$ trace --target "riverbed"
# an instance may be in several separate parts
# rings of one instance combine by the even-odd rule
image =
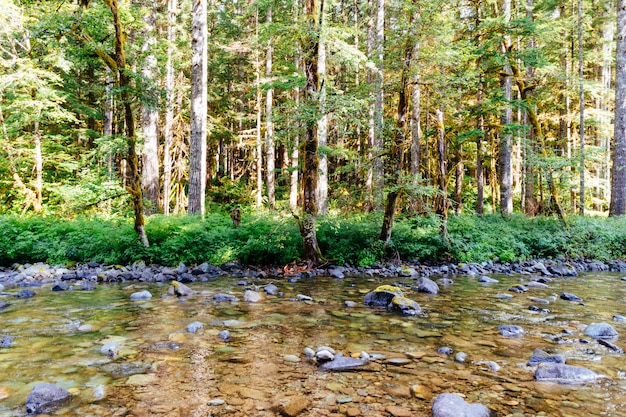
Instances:
[[[51,285],[35,288],[36,297],[21,300],[11,296],[21,288],[5,290],[0,300],[10,305],[0,310],[0,339],[10,336],[12,341],[0,349],[0,417],[26,415],[25,398],[37,382],[50,382],[69,390],[73,400],[54,414],[66,416],[133,416],[137,417],[212,416],[430,416],[433,399],[440,393],[459,393],[467,401],[481,403],[498,416],[626,416],[626,358],[583,334],[586,324],[609,322],[623,338],[626,323],[614,319],[626,313],[626,281],[617,273],[586,273],[574,278],[555,278],[544,288],[528,288],[528,292],[512,292],[510,288],[529,282],[530,275],[492,275],[498,282],[483,285],[476,277],[452,277],[451,285],[441,285],[437,296],[410,291],[413,279],[367,277],[287,279],[220,277],[187,285],[197,293],[187,297],[168,296],[169,283],[131,283],[99,284],[94,291],[51,291]],[[534,367],[526,365],[535,348],[564,356],[568,364],[583,366],[607,377],[589,384],[567,385],[534,381]],[[382,284],[397,284],[422,307],[422,315],[408,317],[363,305],[364,296]],[[364,351],[371,359],[366,366],[347,372],[324,372],[304,353],[306,347],[314,349],[326,345],[346,356],[359,357]],[[521,337],[504,337],[498,330],[499,325],[519,325],[525,330]],[[245,302],[243,296],[246,289],[257,290],[262,296],[258,302]],[[130,294],[148,289],[152,299],[131,301]],[[564,301],[558,297],[563,291],[579,295],[583,302]],[[214,294],[234,295],[239,301],[215,302]],[[276,295],[267,295],[262,288],[271,282],[279,289]],[[202,324],[193,334],[185,328],[194,321]],[[459,351],[467,355],[465,361],[454,360]],[[622,338],[612,342],[624,349]],[[437,352],[439,348],[450,348],[449,354]]]

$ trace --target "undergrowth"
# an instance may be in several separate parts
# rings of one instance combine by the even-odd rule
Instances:
[[[127,264],[138,260],[164,265],[211,263],[217,265],[235,261],[251,265],[284,265],[301,259],[302,243],[296,223],[290,215],[264,212],[244,213],[240,227],[234,228],[227,212],[214,212],[202,219],[195,216],[152,216],[147,219],[146,230],[151,244],[148,249],[140,245],[133,230],[132,220],[119,218],[80,218],[71,220],[49,217],[0,216],[0,265],[40,262],[56,264],[82,263],[92,261],[113,264]],[[382,219],[380,214],[322,215],[317,220],[317,237],[322,254],[332,263],[365,266],[392,260],[410,260],[429,263],[448,262],[519,261],[538,258],[561,259],[582,258],[606,261],[626,257],[626,218],[569,217],[570,228],[564,228],[556,218],[515,215],[508,218],[492,215],[480,217],[465,215],[451,217],[448,221],[448,241],[440,237],[440,219],[436,216],[399,216],[394,227],[392,240],[386,249],[378,239]]]

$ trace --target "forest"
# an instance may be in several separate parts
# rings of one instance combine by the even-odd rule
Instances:
[[[144,249],[204,219],[203,234],[212,227],[248,230],[257,239],[271,235],[269,223],[293,222],[302,240],[282,254],[245,258],[252,262],[308,260],[313,264],[323,263],[328,255],[357,263],[375,262],[391,250],[396,255],[458,260],[522,259],[543,254],[513,245],[495,252],[473,248],[474,256],[459,250],[459,236],[493,226],[493,237],[505,230],[514,235],[537,226],[545,239],[568,239],[563,231],[579,228],[574,241],[594,246],[590,234],[603,233],[604,248],[575,249],[571,242],[550,245],[548,256],[624,257],[617,247],[624,239],[617,231],[626,229],[621,220],[583,220],[587,217],[622,217],[626,210],[626,119],[621,104],[626,98],[626,46],[623,34],[626,23],[625,0],[351,0],[195,0],[191,1],[103,0],[0,0],[0,155],[0,224],[9,232],[2,241],[2,262],[44,259],[75,259],[66,252],[17,254],[10,239],[25,240],[23,232],[56,228],[61,237],[82,229],[87,219],[112,225],[128,219]],[[353,232],[352,241],[367,253],[350,257],[328,243]],[[406,248],[419,227],[437,231],[411,250]],[[148,256],[137,247],[135,253],[99,259],[117,261]],[[164,261],[163,253],[152,252],[149,259]],[[391,231],[402,221],[397,240]],[[337,246],[348,254],[348,243]],[[241,247],[250,244],[239,235]],[[256,250],[267,249],[261,240]]]

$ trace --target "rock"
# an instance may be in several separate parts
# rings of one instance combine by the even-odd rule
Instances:
[[[56,385],[47,383],[41,383],[36,385],[28,395],[26,401],[26,409],[28,414],[41,414],[48,413],[68,402],[71,396],[67,390]]]
[[[387,307],[392,301],[395,296],[403,296],[402,290],[398,287],[390,285],[383,285],[378,287],[373,291],[365,295],[364,301],[365,305],[371,307]]]
[[[36,294],[35,292],[31,290],[26,289],[18,292],[15,296],[15,298],[21,299],[25,299],[34,297]]]
[[[498,329],[501,335],[507,337],[520,337],[524,334],[524,330],[521,326],[513,325],[499,325]]]
[[[1,302],[0,300],[0,310],[2,310],[10,306],[10,304],[6,302]]]
[[[12,346],[13,345],[14,337],[9,335],[5,336],[0,340],[0,348],[7,348]]]
[[[300,301],[313,301],[312,297],[306,295],[300,294],[299,293],[296,297],[297,300]]]
[[[621,315],[614,315],[613,318],[614,321],[621,322],[626,322],[626,317]],[[3,308],[0,302],[0,309],[2,309]]]
[[[489,284],[493,283],[497,283],[500,281],[487,276],[481,276],[478,280],[478,282],[483,283]]]
[[[500,299],[509,299],[513,298],[513,295],[509,294],[499,293],[494,296],[494,297]]]
[[[442,278],[437,280],[437,283],[443,286],[449,286],[453,284],[454,282],[452,279],[448,278]]]
[[[529,300],[535,303],[542,304],[548,304],[551,302],[547,299],[540,298],[536,297],[530,297]]]
[[[307,358],[313,358],[315,355],[315,351],[309,347],[305,347],[303,352]]]
[[[487,365],[492,371],[497,372],[501,369],[501,366],[495,362],[493,361],[489,361],[487,364]]]
[[[199,330],[203,329],[204,325],[204,324],[198,321],[194,321],[186,326],[186,331],[190,333],[195,333]]]
[[[331,361],[335,358],[336,353],[332,348],[324,346],[318,348],[314,355],[317,362],[320,363]]]
[[[577,271],[570,265],[569,265],[561,263],[560,264],[554,265],[550,265],[548,268],[549,272],[550,272],[554,275],[565,277],[574,277],[578,275]]]
[[[603,322],[601,323],[593,323],[585,328],[585,335],[586,335],[594,339],[614,339],[618,337],[617,331],[608,323]]]
[[[216,302],[238,302],[239,300],[238,298],[232,295],[228,294],[219,293],[214,295],[213,295],[212,299]]]
[[[222,399],[217,398],[215,399],[209,400],[207,404],[210,406],[219,406],[225,404],[225,401]]]
[[[406,297],[400,296],[395,296],[387,307],[390,311],[397,311],[401,313],[406,316],[413,316],[417,315],[421,312],[421,308],[417,302]]]
[[[264,291],[269,295],[276,295],[278,292],[278,288],[276,285],[272,284],[268,284],[264,287]]]
[[[223,330],[219,332],[218,337],[225,342],[228,342],[231,338],[231,336],[228,330]]]
[[[564,292],[561,295],[560,293],[560,298],[567,301],[582,302],[583,300],[582,298],[570,293]]]
[[[437,349],[437,353],[448,356],[452,354],[454,351],[452,348],[448,347],[441,347]]]
[[[392,405],[388,405],[385,409],[391,416],[396,417],[411,417],[414,415],[412,410],[408,408]]]
[[[107,342],[102,346],[100,350],[101,354],[106,355],[110,357],[114,357],[118,355],[120,350],[120,347],[118,343],[114,342]]]
[[[422,277],[417,281],[417,285],[412,287],[412,289],[418,292],[421,292],[429,294],[438,294],[439,290],[437,283],[433,281],[428,278]]]
[[[152,298],[152,294],[147,290],[143,290],[143,291],[133,293],[130,295],[130,299],[133,300],[147,300]]]
[[[459,394],[445,393],[437,396],[433,403],[432,409],[433,417],[490,417],[490,410],[482,404],[474,403],[471,404],[466,402]]]
[[[358,303],[357,303],[353,301],[345,301],[344,303],[345,307],[349,308],[353,308],[358,306]]]
[[[606,340],[602,339],[598,339],[598,343],[606,347],[610,350],[616,353],[622,354],[624,353],[623,349],[616,345]]]
[[[69,289],[69,284],[66,282],[57,282],[51,287],[51,291],[59,292],[61,291],[65,291]]]
[[[541,363],[538,367],[535,373],[535,380],[542,382],[551,382],[561,384],[578,384],[595,381],[605,377],[597,373],[586,368],[564,364],[546,363]]]
[[[554,363],[561,364],[565,363],[565,357],[559,354],[551,355],[544,351],[540,349],[535,349],[531,357],[527,363],[528,366],[533,366],[537,365],[541,363]]]
[[[278,407],[278,410],[281,415],[287,417],[295,417],[299,415],[304,411],[310,406],[310,401],[306,398],[301,396],[297,396],[292,398],[285,404]]]
[[[509,288],[509,291],[517,293],[521,293],[529,291],[528,290],[528,288],[523,285],[516,285],[516,286]]]
[[[368,363],[359,359],[337,355],[333,360],[323,363],[317,368],[324,371],[339,372],[346,371],[350,371],[362,366]]]
[[[459,363],[465,363],[467,360],[467,354],[463,352],[458,352],[455,356],[455,361]]]
[[[259,292],[251,290],[246,290],[243,297],[246,302],[252,303],[256,303],[260,301],[261,299],[261,295]]]
[[[546,289],[550,287],[546,284],[536,281],[531,281],[527,283],[526,286],[530,288],[541,289]]]
[[[168,289],[168,294],[173,296],[182,297],[186,297],[195,294],[195,291],[186,285],[178,281],[171,281],[171,285]]]
[[[343,268],[339,267],[335,267],[337,268],[329,268],[328,271],[328,275],[333,278],[340,279],[346,278],[345,277],[345,275],[343,271]]]

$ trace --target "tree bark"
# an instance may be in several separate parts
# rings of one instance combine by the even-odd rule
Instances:
[[[174,87],[175,85],[173,57],[175,48],[176,30],[177,0],[168,0],[167,40],[167,54],[165,84],[166,94],[166,102],[164,132],[163,161],[163,174],[162,199],[163,213],[168,216],[170,212],[170,200],[172,169],[173,124],[174,118],[175,94]]]
[[[266,93],[266,169],[267,185],[268,207],[272,211],[275,207],[275,154],[274,133],[273,110],[273,88],[269,88]],[[268,78],[272,76],[273,56],[273,48],[272,39],[269,38],[266,54],[266,75]],[[267,23],[272,24],[272,6],[267,9]]]
[[[326,88],[326,36],[325,32],[326,18],[325,13],[322,12],[320,18],[320,28],[318,54],[318,64],[317,69],[318,73],[319,93],[318,92],[319,100],[320,117],[318,121],[318,146],[323,147],[327,147],[328,137],[328,117],[326,107],[326,99],[327,95]],[[318,212],[325,215],[328,211],[328,158],[325,152],[319,156],[319,178],[317,187],[318,203]]]
[[[475,209],[478,216],[484,216],[484,159],[483,151],[484,129],[484,113],[482,108],[483,102],[483,94],[484,84],[481,76],[478,87],[477,98],[478,115],[477,124],[477,128],[479,132],[476,139],[476,145],[477,149],[476,158],[476,172],[477,194],[476,206]]]
[[[511,214],[513,209],[512,188],[512,167],[511,158],[512,136],[508,128],[512,123],[512,90],[513,82],[512,71],[509,64],[505,64],[502,74],[502,86],[504,95],[505,105],[502,116],[502,120],[503,130],[501,134],[500,155],[499,165],[500,171],[500,212],[503,216],[507,216]],[[511,0],[504,0],[503,7],[503,12],[506,23],[510,22],[511,16]],[[503,43],[503,54],[508,54],[511,46],[511,40],[510,35],[505,35],[505,39]]]
[[[582,19],[583,7],[582,0],[578,0],[578,34],[579,74],[579,92],[580,124],[579,128],[580,144],[580,184],[579,191],[580,195],[579,212],[579,216],[584,216],[585,212],[585,101],[584,78],[583,45],[583,24]]]
[[[302,218],[298,220],[301,236],[303,240],[303,257],[312,265],[319,265],[324,261],[317,242],[315,222],[317,211],[317,186],[319,162],[318,155],[317,120],[309,116],[306,120],[304,140],[304,163],[302,193],[303,191],[302,212]],[[319,103],[317,96],[318,90],[318,70],[317,65],[318,55],[319,31],[320,27],[319,20],[324,8],[324,0],[305,0],[304,4],[309,36],[304,39],[302,47],[304,55],[304,65],[306,81],[305,88],[305,106],[318,107]]]
[[[616,88],[614,136],[612,146],[612,152],[613,162],[611,176],[611,195],[609,216],[622,216],[626,214],[626,0],[617,0],[617,40],[616,63]]]
[[[192,49],[191,76],[191,102],[190,125],[191,129],[190,142],[190,157],[188,208],[188,214],[200,213],[203,218],[205,214],[205,204],[207,163],[206,159],[207,151],[206,137],[207,133],[207,75],[208,71],[207,46],[207,0],[193,0],[192,9]]]
[[[448,209],[447,171],[445,149],[445,134],[444,113],[442,109],[437,109],[436,115],[437,117],[437,127],[438,139],[437,143],[439,174],[439,186],[441,195],[440,199],[441,203],[438,207],[438,213],[441,217],[440,235],[443,241],[447,244],[449,239],[447,229]]]
[[[255,155],[256,177],[256,193],[255,204],[257,209],[261,208],[263,204],[263,179],[262,175],[263,167],[263,157],[262,153],[263,147],[261,132],[262,132],[262,100],[261,77],[261,67],[259,50],[257,46],[255,53],[255,66],[256,88],[256,142]],[[256,38],[259,39],[259,24],[258,7],[255,11],[255,22]]]
[[[156,82],[157,63],[154,51],[156,44],[156,16],[155,3],[144,1],[143,6],[147,9],[142,16],[145,25],[144,34],[144,41],[142,47],[142,53],[145,57],[143,62],[141,71],[144,87],[142,92],[143,96],[141,103],[143,143],[142,166],[142,183],[144,196],[149,203],[145,209],[148,214],[157,213],[159,206],[159,188],[158,127],[158,94],[156,90]]]

